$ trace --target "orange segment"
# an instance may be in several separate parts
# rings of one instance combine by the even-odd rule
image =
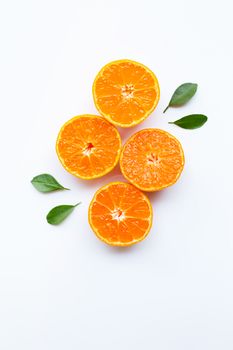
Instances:
[[[151,70],[145,66],[139,63],[125,59],[117,61],[111,62],[102,68],[95,79],[93,86],[93,96],[96,107],[101,114],[113,123],[122,127],[129,127],[140,123],[154,110],[158,103],[160,95],[159,84],[157,78]]]
[[[115,127],[102,117],[91,115],[80,115],[70,120],[62,126],[57,139],[56,146],[57,154],[62,164],[67,171],[76,176],[85,179],[91,179],[103,176],[112,170],[119,160],[121,145],[120,135]]]
[[[108,244],[116,246],[128,246],[143,240],[149,232],[152,224],[152,207],[147,197],[142,192],[132,185],[124,182],[113,182],[99,189],[95,194],[89,207],[89,223],[97,237]]]
[[[125,178],[138,188],[144,191],[156,191],[167,187],[175,183],[178,179],[184,167],[184,155],[182,147],[179,141],[173,136],[167,132],[159,129],[145,129],[136,133],[127,141],[122,150],[120,158],[120,164],[121,170]]]

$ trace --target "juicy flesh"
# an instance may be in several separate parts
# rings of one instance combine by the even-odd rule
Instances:
[[[158,99],[159,92],[158,90],[158,86],[150,72],[146,70],[143,66],[130,62],[123,62],[109,65],[103,71],[101,76],[97,80],[95,86],[95,92],[97,103],[102,113],[106,115],[110,115],[113,121],[123,124],[129,124],[142,119],[146,115],[153,109],[154,105]]]
[[[132,138],[129,140],[124,149],[121,161],[121,167],[126,178],[140,188],[146,190],[158,190],[174,183],[179,176],[183,168],[184,160],[182,148],[176,139],[167,133],[157,129],[153,130],[144,130],[138,133]]]
[[[151,217],[150,208],[144,194],[133,186],[125,183],[118,184],[113,184],[104,189],[97,194],[90,209],[92,225],[96,228],[97,234],[110,244],[118,244],[119,242],[126,245],[142,239],[149,229]]]
[[[91,177],[103,173],[108,169],[113,167],[120,149],[120,141],[115,127],[101,118],[87,116],[83,116],[72,121],[65,126],[61,132],[57,146],[59,154],[66,168],[75,175],[85,177]]]

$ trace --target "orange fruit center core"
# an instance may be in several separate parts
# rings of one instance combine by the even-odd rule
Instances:
[[[84,155],[88,156],[92,153],[94,146],[92,143],[87,143],[86,147],[84,148],[83,153]]]
[[[159,161],[159,158],[157,154],[156,156],[153,152],[147,155],[148,163],[152,165],[152,164],[154,165],[158,165]]]
[[[111,214],[113,219],[119,221],[120,221],[124,220],[125,216],[124,212],[120,209],[116,209],[112,211]]]
[[[121,90],[122,92],[122,96],[124,99],[128,99],[133,98],[134,91],[134,87],[133,84],[127,84],[123,86],[122,86]]]

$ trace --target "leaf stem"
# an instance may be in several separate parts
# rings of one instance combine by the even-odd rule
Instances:
[[[83,202],[79,202],[75,205],[73,206],[75,207],[81,204]]]
[[[164,114],[166,112],[169,107],[169,105],[168,105],[163,112]]]

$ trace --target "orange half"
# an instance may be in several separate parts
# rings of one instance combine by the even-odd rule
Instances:
[[[66,170],[77,177],[85,179],[92,179],[100,177],[110,172],[116,165],[119,159],[121,148],[121,139],[116,127],[103,118],[95,115],[81,115],[73,118],[63,125],[58,135],[56,145],[56,151],[59,159]]]
[[[129,246],[143,240],[149,232],[152,224],[152,216],[153,216],[151,204],[145,194],[132,185],[124,182],[113,182],[99,189],[95,194],[89,206],[89,221],[90,225],[97,237],[106,243],[115,246]]]
[[[151,129],[142,130],[131,136],[124,146],[120,158],[120,165],[122,173],[126,179],[138,188],[144,191],[157,191],[172,185],[177,181],[180,176],[184,166],[184,155],[182,147],[179,141],[174,136],[167,132],[159,129]]]
[[[97,75],[93,84],[93,96],[96,107],[100,113],[112,123],[122,127],[130,127],[140,123],[153,112],[158,103],[160,95],[159,83],[154,73],[147,67],[140,63],[125,59],[121,60],[113,61],[104,66]]]

